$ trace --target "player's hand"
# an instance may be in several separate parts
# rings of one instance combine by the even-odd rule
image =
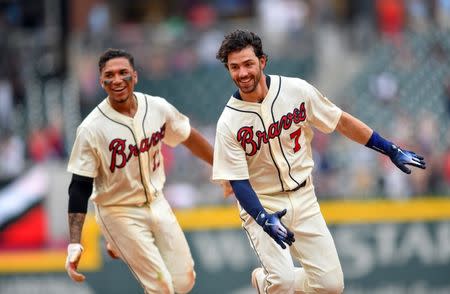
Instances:
[[[399,169],[408,174],[412,173],[411,172],[411,170],[405,165],[409,165],[414,166],[418,168],[424,169],[426,168],[426,164],[423,157],[418,155],[412,151],[404,150],[397,146],[393,144],[391,148],[392,148],[390,153],[389,156],[391,160]]]
[[[118,254],[112,247],[110,244],[110,243],[107,242],[106,245],[106,249],[109,256],[114,259],[118,259],[120,258]]]
[[[221,181],[220,184],[222,188],[224,197],[226,198],[233,194],[234,192],[231,185],[229,181],[225,180],[227,181],[223,180],[225,181]]]
[[[83,249],[84,250],[81,244],[77,243],[72,243],[68,245],[67,252],[67,256],[65,266],[67,272],[69,276],[73,281],[78,282],[82,282],[85,280],[85,276],[77,271],[78,264],[80,260]]]
[[[295,242],[294,234],[285,227],[281,221],[281,217],[283,217],[286,213],[286,209],[270,214],[264,211],[260,212],[256,218],[256,222],[263,227],[264,231],[268,234],[284,249],[286,248],[286,244],[290,246]]]

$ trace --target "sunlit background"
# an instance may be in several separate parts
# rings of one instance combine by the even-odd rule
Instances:
[[[450,293],[450,55],[450,0],[444,0],[155,0],[151,1],[95,0],[0,0],[0,293],[84,293],[88,294],[143,293],[123,262],[111,260],[105,253],[104,242],[93,219],[89,217],[84,228],[83,243],[86,249],[80,267],[87,277],[85,284],[75,284],[65,275],[64,264],[68,236],[67,213],[67,189],[71,176],[65,169],[78,124],[105,96],[98,80],[97,58],[107,48],[123,48],[134,54],[139,76],[137,90],[165,98],[190,117],[192,125],[197,128],[213,143],[216,122],[225,104],[235,89],[224,67],[214,57],[225,34],[237,28],[252,30],[260,35],[269,60],[266,73],[300,77],[310,82],[337,105],[363,120],[385,137],[402,146],[426,157],[427,170],[416,170],[408,177],[391,164],[388,158],[335,134],[327,135],[317,132],[313,142],[315,165],[314,181],[318,198],[335,240],[344,270],[347,293]],[[223,199],[220,188],[210,182],[211,169],[192,156],[186,148],[164,148],[167,177],[165,195],[174,208],[185,231],[196,263],[197,281],[192,293],[257,293],[251,288],[250,273],[258,263],[239,224],[234,197]]]

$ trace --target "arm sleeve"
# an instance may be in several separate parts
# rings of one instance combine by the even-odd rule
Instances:
[[[68,191],[69,195],[68,212],[71,213],[87,213],[88,201],[92,193],[93,187],[93,178],[86,177],[75,174],[73,174],[71,182]]]
[[[230,183],[232,187],[236,197],[240,204],[242,208],[256,220],[259,213],[265,211],[256,194],[251,186],[250,182],[247,180],[231,180]]]
[[[370,148],[381,153],[390,157],[393,156],[393,151],[396,150],[392,148],[393,143],[387,140],[380,136],[377,132],[373,131],[372,135],[371,136],[365,146]]]
[[[228,130],[224,127],[218,125],[214,147],[214,156],[213,163],[212,180],[238,180],[249,179],[248,166],[247,164],[245,151],[241,145],[232,137],[231,132],[223,132]]]
[[[184,141],[189,137],[191,130],[190,121],[189,123],[189,118],[177,110],[175,107],[165,100],[164,101],[163,106],[166,113],[166,118],[165,133],[164,137],[163,142],[172,147],[177,145]]]
[[[337,125],[342,114],[342,110],[334,104],[328,99],[319,92],[316,88],[309,84],[307,86],[307,93],[306,95],[308,98],[307,108],[308,120],[310,124],[322,132],[326,133],[330,133],[334,131]]]

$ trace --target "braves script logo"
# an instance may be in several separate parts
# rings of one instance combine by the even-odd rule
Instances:
[[[286,114],[281,117],[280,120],[273,123],[269,125],[267,132],[258,130],[255,134],[252,126],[247,126],[240,128],[237,134],[237,139],[240,144],[246,151],[248,145],[250,148],[249,152],[245,153],[249,156],[253,156],[260,149],[262,144],[267,144],[269,140],[280,136],[282,129],[287,130],[291,127],[292,123],[298,124],[299,123],[306,120],[306,112],[304,102],[302,102],[298,108],[294,108],[292,112]],[[298,143],[298,138],[301,132],[297,131],[293,133],[298,133],[298,136],[296,136],[296,146]],[[295,146],[294,151],[298,151],[300,147]],[[292,134],[290,138],[293,138]]]
[[[126,140],[117,138],[112,140],[109,145],[109,149],[111,152],[111,161],[110,168],[111,172],[114,172],[116,168],[124,168],[133,155],[137,157],[140,153],[148,152],[151,147],[156,145],[164,138],[165,132],[165,123],[159,131],[153,133],[150,138],[146,138],[142,139],[139,145],[129,144],[127,149]]]

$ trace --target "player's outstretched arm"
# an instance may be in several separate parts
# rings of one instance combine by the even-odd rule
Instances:
[[[213,163],[213,147],[209,143],[204,136],[199,133],[195,128],[191,127],[191,131],[189,136],[183,143],[195,156],[212,165]]]
[[[427,168],[423,157],[411,151],[403,149],[391,142],[386,140],[370,128],[365,123],[345,112],[343,113],[336,128],[336,130],[345,136],[354,141],[364,145],[385,155],[387,155],[396,166],[405,173],[410,174],[411,170],[406,166],[408,165],[423,169]]]
[[[263,208],[257,196],[248,180],[234,180],[230,181],[231,185],[238,200],[243,209],[252,216],[255,220],[264,230],[272,238],[284,249],[286,248],[286,244],[290,246],[295,241],[294,234],[288,229],[284,225],[281,221],[281,219],[286,213],[286,209],[270,214]]]
[[[83,250],[83,246],[80,244],[81,240],[82,230],[87,212],[88,200],[92,192],[93,186],[93,179],[79,175],[73,174],[69,187],[68,219],[70,236],[70,243],[67,249],[67,255],[65,267],[70,278],[76,282],[82,282],[85,280],[85,276],[79,273],[77,269]]]

